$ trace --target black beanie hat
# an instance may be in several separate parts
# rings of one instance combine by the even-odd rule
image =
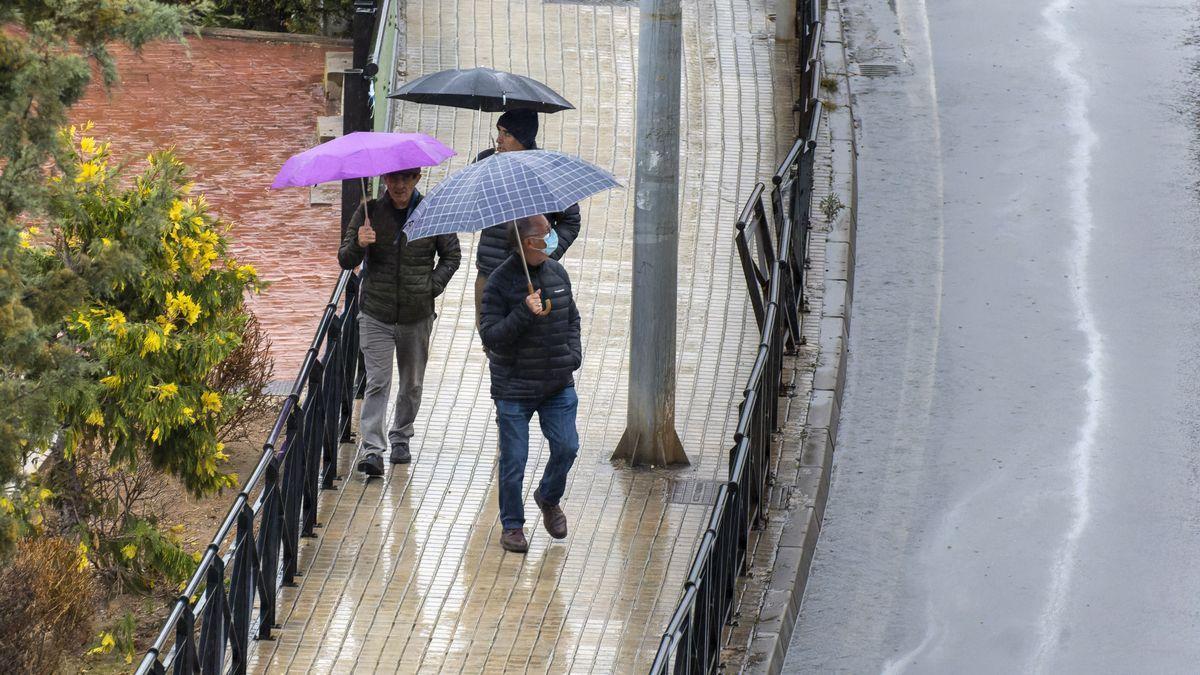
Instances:
[[[503,127],[523,146],[527,149],[536,149],[536,137],[538,130],[538,116],[536,111],[525,109],[513,109],[502,114],[497,121],[497,126]]]

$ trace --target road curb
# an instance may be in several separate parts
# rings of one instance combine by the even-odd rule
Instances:
[[[748,655],[751,672],[780,674],[803,598],[827,500],[846,375],[846,359],[853,295],[857,205],[857,152],[839,0],[829,0],[824,15],[822,58],[824,77],[837,79],[836,91],[823,88],[826,120],[821,144],[827,144],[827,171],[814,181],[813,208],[827,195],[836,195],[846,206],[830,223],[824,223],[824,214],[816,214],[810,240],[812,266],[808,287],[821,293],[821,300],[804,319],[820,323],[811,397],[803,432],[783,438],[784,444],[803,443],[793,485],[793,497],[788,508],[777,515],[785,521]],[[819,250],[811,242],[811,238],[825,237]],[[824,263],[821,276],[813,280],[820,261]],[[828,185],[821,185],[821,177],[828,177]],[[779,483],[788,482],[780,474]]]

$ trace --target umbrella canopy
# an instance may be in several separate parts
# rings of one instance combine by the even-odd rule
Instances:
[[[429,191],[409,218],[405,230],[410,240],[454,232],[471,232],[526,216],[559,212],[591,195],[620,185],[611,174],[578,157],[552,151],[529,150],[499,153],[456,172]]]
[[[439,164],[456,153],[433,137],[419,133],[353,132],[309,149],[288,159],[275,178],[272,187],[305,186],[338,180],[372,177],[392,172]]]
[[[487,112],[498,112],[519,108],[530,109],[538,112],[551,113],[574,108],[572,104],[546,85],[528,77],[482,67],[467,69],[452,69],[429,74],[407,83],[389,97],[419,103],[472,109]]]

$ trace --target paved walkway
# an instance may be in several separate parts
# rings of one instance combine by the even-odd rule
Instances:
[[[680,591],[713,495],[691,503],[681,481],[724,478],[739,392],[753,360],[755,327],[732,243],[732,224],[755,179],[770,175],[777,157],[793,137],[793,71],[787,50],[773,45],[767,0],[685,1],[684,181],[679,294],[678,428],[693,465],[678,471],[624,469],[607,462],[624,428],[632,231],[631,190],[614,190],[583,203],[583,233],[564,261],[573,276],[583,320],[584,367],[577,375],[582,448],[563,502],[572,528],[566,542],[550,542],[527,495],[531,550],[525,557],[500,549],[495,483],[496,440],[484,358],[473,330],[473,264],[464,264],[442,299],[411,466],[391,469],[383,481],[350,477],[321,504],[321,538],[305,543],[300,587],[284,590],[279,640],[256,644],[254,670],[310,672],[429,671],[637,672],[647,667]],[[637,6],[501,0],[408,0],[406,60],[400,64],[413,77],[445,68],[479,64],[528,74],[549,84],[577,104],[578,110],[543,118],[542,146],[580,154],[632,185]],[[432,133],[461,151],[449,169],[483,146],[494,116],[408,104],[399,109],[398,128]],[[544,442],[533,446],[528,476],[538,476],[549,453]],[[474,240],[464,237],[465,259],[473,260]],[[425,177],[430,185],[445,175],[444,169]],[[353,448],[343,447],[343,466],[348,466]]]

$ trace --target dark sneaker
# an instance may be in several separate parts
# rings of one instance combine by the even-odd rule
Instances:
[[[546,530],[554,539],[563,539],[567,536],[568,532],[567,518],[559,505],[549,505],[544,503],[540,494],[540,490],[535,490],[534,495],[535,502],[543,514],[543,522]]]
[[[379,454],[373,453],[369,453],[358,462],[358,470],[361,471],[369,477],[373,477],[382,476],[384,472],[383,462]]]
[[[407,442],[398,442],[392,444],[390,455],[390,460],[391,464],[407,464],[411,462],[411,456]]]
[[[504,529],[501,538],[501,544],[504,549],[511,552],[524,553],[528,552],[528,544],[522,527],[515,529]]]

